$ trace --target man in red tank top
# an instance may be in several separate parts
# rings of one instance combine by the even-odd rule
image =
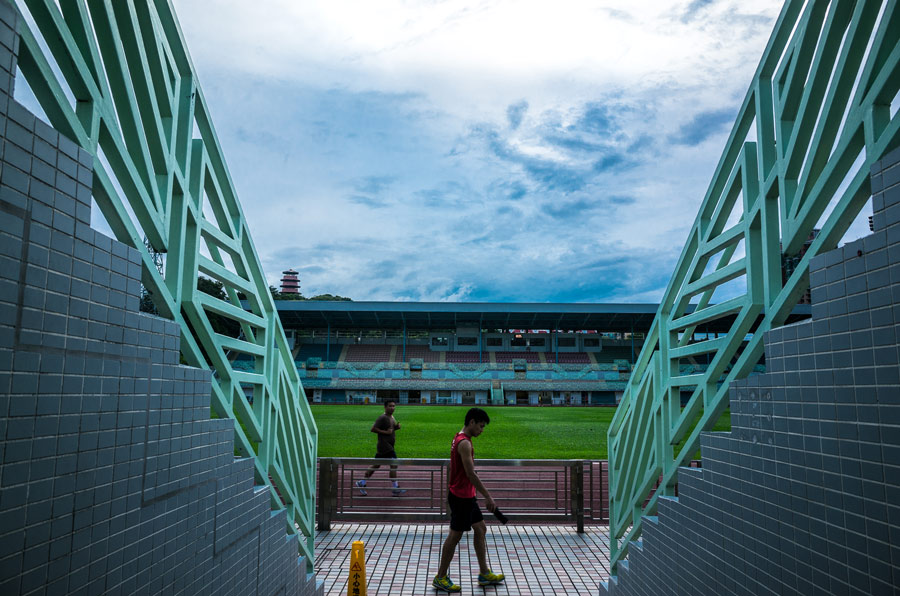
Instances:
[[[476,490],[483,495],[488,511],[494,512],[495,504],[489,492],[482,483],[474,469],[474,450],[472,439],[480,435],[490,420],[488,414],[480,408],[471,408],[466,415],[463,429],[454,437],[451,446],[448,503],[451,514],[450,531],[443,545],[439,570],[433,581],[433,587],[446,592],[461,592],[461,587],[453,583],[448,576],[449,567],[455,554],[456,547],[465,531],[474,530],[474,546],[480,569],[478,580],[480,586],[499,585],[506,577],[502,574],[495,574],[488,568],[486,557],[485,523],[476,499]]]

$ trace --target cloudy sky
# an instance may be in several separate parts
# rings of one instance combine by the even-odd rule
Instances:
[[[175,0],[176,10],[264,268],[274,285],[285,268],[299,270],[303,294],[336,293],[358,300],[424,300],[558,302],[653,302],[661,297],[779,11],[778,0],[606,1],[486,1],[398,0],[361,1],[219,0]]]

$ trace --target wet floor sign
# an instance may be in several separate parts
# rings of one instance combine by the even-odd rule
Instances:
[[[363,541],[355,541],[352,545],[352,550],[350,560],[350,564],[347,596],[366,596],[365,562],[364,545]]]

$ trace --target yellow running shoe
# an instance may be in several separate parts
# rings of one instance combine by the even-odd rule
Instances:
[[[435,576],[433,580],[432,584],[437,590],[452,593],[461,592],[461,586],[454,584],[448,576],[441,577]]]
[[[478,584],[481,586],[500,585],[505,579],[504,574],[495,574],[489,570],[486,574],[479,574],[478,579]]]

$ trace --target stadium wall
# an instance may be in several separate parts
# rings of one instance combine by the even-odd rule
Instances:
[[[233,420],[210,420],[210,372],[179,365],[180,328],[176,323],[138,312],[141,274],[141,254],[91,229],[92,157],[12,99],[18,43],[15,12],[0,0],[0,238],[0,594],[274,594],[323,594],[298,552],[296,540],[286,535],[286,510],[273,511],[267,487],[255,487],[253,460],[234,458]]]
[[[642,538],[629,544],[628,559],[619,562],[618,575],[602,585],[599,593],[617,596],[645,594],[897,594],[900,583],[900,334],[900,149],[895,149],[872,167],[874,234],[814,258],[809,265],[813,320],[774,329],[764,336],[769,371],[730,384],[731,433],[702,433],[703,469],[679,469],[679,498],[660,498],[657,516],[645,517]]]

